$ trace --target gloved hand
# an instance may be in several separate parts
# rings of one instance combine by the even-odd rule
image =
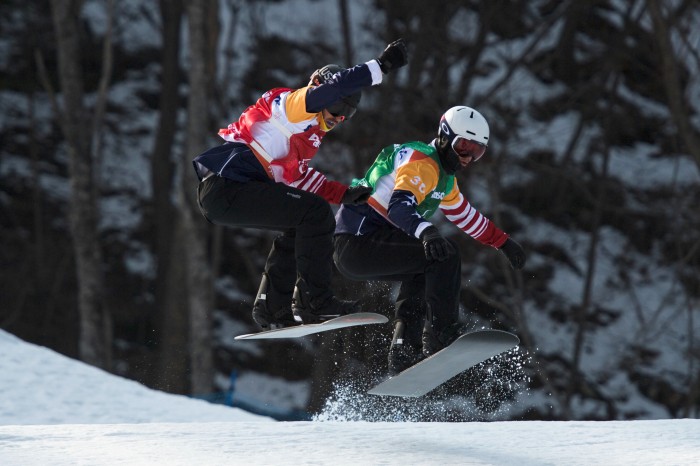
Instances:
[[[368,200],[373,191],[373,187],[367,186],[358,185],[356,186],[350,186],[343,195],[341,201],[342,204],[346,204],[357,205],[365,204]]]
[[[398,39],[387,46],[385,49],[377,59],[382,72],[386,74],[407,64],[408,57],[407,56],[407,49],[403,39]]]
[[[423,243],[425,257],[430,261],[436,261],[441,262],[447,259],[449,255],[455,253],[454,247],[441,235],[435,226],[429,226],[421,233],[420,238]]]
[[[526,256],[524,251],[520,244],[509,237],[504,244],[500,247],[500,251],[504,254],[510,263],[512,268],[518,270],[522,269],[524,267],[526,260]]]

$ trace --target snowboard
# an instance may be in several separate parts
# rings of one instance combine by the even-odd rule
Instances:
[[[455,376],[475,365],[513,348],[519,344],[519,337],[507,332],[496,330],[481,330],[462,335],[447,347],[411,367],[371,388],[368,393],[373,395],[411,397],[419,397],[433,390]]]
[[[256,333],[235,336],[235,340],[270,339],[297,338],[313,334],[344,328],[361,325],[376,324],[380,324],[388,322],[388,317],[379,314],[366,312],[361,312],[340,316],[321,323],[301,325],[269,330]]]

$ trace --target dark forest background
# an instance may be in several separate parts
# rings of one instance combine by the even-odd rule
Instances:
[[[231,370],[307,384],[306,412],[318,412],[336,395],[334,382],[347,381],[357,398],[377,412],[432,404],[441,406],[440,419],[464,419],[462,404],[443,404],[465,398],[480,411],[517,419],[606,419],[697,417],[700,412],[700,134],[700,3],[691,0],[491,1],[311,1],[162,0],[154,1],[5,0],[0,5],[0,259],[0,327],[22,338],[161,390],[199,396],[226,389]],[[349,66],[377,57],[387,43],[401,36],[409,43],[410,64],[365,93],[357,116],[329,135],[314,163],[332,179],[347,182],[363,173],[381,148],[391,143],[433,139],[440,115],[451,106],[465,104],[479,109],[490,123],[493,141],[485,158],[460,176],[461,189],[473,204],[524,245],[529,257],[523,272],[512,272],[503,258],[438,219],[441,230],[459,242],[463,259],[462,319],[474,325],[510,330],[521,336],[521,350],[486,367],[475,368],[414,405],[368,399],[361,393],[383,373],[390,335],[390,326],[337,332],[299,342],[247,345],[232,342],[233,335],[255,330],[249,314],[272,236],[249,230],[226,230],[208,225],[196,208],[192,156],[220,142],[216,134],[270,87],[302,87],[313,70],[329,62]],[[367,308],[392,316],[392,284],[351,283],[336,276],[338,295],[362,297]]]

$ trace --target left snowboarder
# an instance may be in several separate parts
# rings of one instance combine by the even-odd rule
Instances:
[[[361,89],[382,83],[382,76],[407,64],[406,46],[401,39],[386,46],[380,57],[347,69],[332,64],[314,71],[308,85],[299,89],[278,88],[268,91],[253,105],[247,108],[237,121],[220,130],[219,135],[228,142],[204,152],[194,159],[193,164],[199,178],[198,199],[201,213],[213,224],[271,230],[284,232],[275,239],[267,261],[253,310],[253,319],[264,329],[277,325],[283,326],[298,323],[315,323],[335,316],[358,312],[358,302],[337,299],[331,291],[333,215],[329,203],[360,204],[366,202],[371,189],[364,186],[348,186],[328,179],[307,164],[317,152],[326,133],[354,114],[360,101]]]

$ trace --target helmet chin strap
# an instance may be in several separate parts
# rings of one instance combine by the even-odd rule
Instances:
[[[436,141],[435,145],[443,168],[449,175],[454,175],[461,165],[460,164],[459,157],[450,145],[449,141],[443,137],[439,137]]]

